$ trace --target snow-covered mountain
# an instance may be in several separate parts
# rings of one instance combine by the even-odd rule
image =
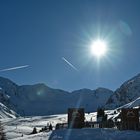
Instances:
[[[2,88],[0,88],[0,119],[3,118],[14,118],[19,115],[15,114],[17,113],[15,112],[9,108],[13,107],[12,106],[12,105],[9,101],[9,96],[5,94]]]
[[[140,98],[140,74],[138,74],[138,75],[127,81],[123,84],[122,85],[122,86],[115,91],[113,95],[111,95],[111,96],[108,100],[106,104],[106,108],[112,109],[116,108],[120,106],[122,106],[137,99],[139,96]]]
[[[127,81],[119,88],[114,92],[108,89],[103,88],[99,88],[95,90],[86,89],[82,89],[71,92],[68,92],[63,90],[50,88],[44,84],[26,85],[22,85],[20,86],[16,84],[10,80],[2,77],[0,77],[0,102],[10,109],[12,109],[18,113],[24,115],[45,115],[62,113],[66,113],[68,108],[71,107],[84,107],[86,112],[89,112],[96,111],[98,107],[104,106],[109,109],[114,109],[139,99],[140,95],[140,74],[138,74],[138,75]]]
[[[0,119],[5,118],[16,118],[18,116],[16,112],[10,109],[4,105],[5,104],[0,103]]]
[[[129,103],[122,106],[116,109],[123,108],[136,108],[140,106],[140,97],[137,98],[137,99]]]
[[[103,106],[104,106],[109,97],[113,94],[113,91],[103,88],[99,88],[95,90],[85,89],[83,89],[71,92],[63,91],[65,90],[55,89],[51,88],[43,84],[29,85],[27,85],[19,86],[10,80],[2,77],[0,77],[0,86],[3,90],[5,94],[10,98],[8,100],[12,106],[10,107],[18,113],[24,115],[44,115],[62,113],[66,113],[68,108],[71,107],[84,107],[86,112],[95,111],[98,107]]]

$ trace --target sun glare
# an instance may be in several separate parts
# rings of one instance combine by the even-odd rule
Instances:
[[[105,41],[101,40],[95,40],[91,45],[91,54],[99,58],[105,55],[107,51],[107,46]]]

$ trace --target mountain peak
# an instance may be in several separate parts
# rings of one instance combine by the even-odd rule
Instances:
[[[106,108],[113,108],[121,106],[130,102],[138,98],[139,96],[140,98],[140,74],[137,75],[125,82],[123,82],[125,83],[121,85],[120,88],[117,89],[112,96],[111,96],[107,102],[106,106],[108,107]]]

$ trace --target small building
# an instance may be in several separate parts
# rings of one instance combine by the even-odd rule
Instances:
[[[99,128],[102,128],[107,127],[108,122],[107,121],[107,114],[105,114],[105,110],[102,108],[98,108],[97,113],[97,123],[99,124]]]
[[[121,119],[121,129],[124,130],[138,130],[139,128],[139,109],[127,108],[123,108],[121,111],[120,117]]]
[[[85,117],[84,108],[69,108],[68,111],[68,128],[83,128],[84,126],[84,121]]]

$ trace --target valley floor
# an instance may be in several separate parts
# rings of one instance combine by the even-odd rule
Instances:
[[[4,130],[6,134],[7,139],[10,140],[25,140],[29,139],[34,140],[43,140],[43,137],[46,140],[48,139],[51,133],[52,132],[41,132],[36,134],[30,135],[30,134],[33,130],[34,127],[36,127],[38,132],[44,127],[51,123],[53,127],[57,124],[55,123],[65,123],[66,121],[67,116],[65,115],[53,115],[51,116],[44,116],[30,117],[22,118],[22,117],[14,119],[3,119],[1,120],[4,127]]]
[[[42,132],[35,134],[29,135],[33,130],[34,127],[36,127],[38,132],[44,127],[51,123],[54,130],[55,125],[58,123],[66,123],[67,121],[67,117],[66,113],[61,115],[41,116],[32,117],[28,117],[22,118],[22,117],[14,119],[3,119],[1,120],[4,127],[4,130],[6,134],[7,139],[10,140],[140,140],[140,132],[138,131],[121,131],[114,129],[109,129],[93,128],[73,129],[64,129],[46,132]],[[90,121],[92,116],[92,121],[95,121],[96,115],[96,113],[90,113],[85,116],[87,121]]]

